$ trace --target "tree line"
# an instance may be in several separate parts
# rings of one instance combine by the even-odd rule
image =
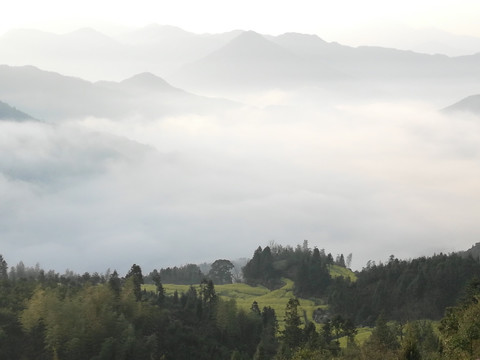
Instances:
[[[472,257],[455,254],[442,254],[410,260],[400,260],[392,256],[387,262],[378,264],[370,262],[356,274],[357,280],[331,276],[329,270],[332,265],[346,266],[352,256],[334,258],[322,250],[309,248],[306,242],[296,248],[274,245],[256,249],[252,258],[243,269],[246,283],[274,288],[280,286],[284,276],[294,280],[295,297],[289,300],[285,309],[284,326],[279,328],[275,311],[272,307],[259,308],[255,301],[249,310],[239,308],[234,300],[224,300],[216,295],[215,284],[232,283],[232,263],[222,258],[211,264],[208,274],[201,277],[196,267],[188,265],[177,269],[177,280],[191,282],[193,278],[200,285],[180,294],[166,295],[162,285],[174,271],[166,269],[155,270],[144,277],[140,265],[134,264],[123,277],[116,272],[76,274],[70,271],[61,274],[36,267],[26,267],[22,262],[10,268],[0,254],[0,359],[89,359],[93,360],[114,359],[272,359],[277,360],[326,359],[474,359],[480,355],[480,263]],[[315,298],[328,304],[328,316],[319,324],[299,313],[299,297]],[[360,344],[355,339],[358,325],[369,325],[374,328],[369,339]],[[156,284],[155,291],[148,292],[141,286],[146,281]],[[340,347],[340,338],[346,339],[346,346]],[[433,320],[441,320],[437,331]]]
[[[352,321],[357,325],[373,325],[381,313],[389,320],[396,320],[404,323],[411,320],[422,319],[439,320],[444,314],[446,308],[455,304],[464,288],[473,277],[480,277],[480,261],[471,256],[456,253],[448,254],[436,254],[430,257],[421,257],[409,260],[399,260],[392,255],[385,263],[368,262],[362,270],[355,273],[356,281],[352,281],[350,277],[332,276],[330,272],[331,265],[346,266],[342,255],[335,260],[330,254],[326,255],[324,250],[309,248],[307,241],[301,246],[293,247],[276,245],[256,249],[251,260],[243,268],[245,282],[251,285],[262,285],[272,289],[282,286],[282,277],[294,279],[294,295],[304,298],[314,298],[327,305],[330,318],[339,315]]]

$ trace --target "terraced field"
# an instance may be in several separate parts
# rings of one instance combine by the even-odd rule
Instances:
[[[283,278],[284,286],[276,290],[271,291],[263,286],[252,286],[242,283],[222,285],[215,285],[215,289],[218,296],[225,300],[235,299],[237,306],[247,311],[249,311],[254,301],[256,300],[260,309],[266,306],[272,307],[275,311],[279,324],[280,331],[283,329],[284,323],[285,308],[287,303],[290,298],[294,297],[293,290],[293,281],[289,279]],[[299,298],[300,305],[299,314],[305,314],[308,320],[312,320],[313,311],[318,308],[327,308],[327,305],[321,303],[320,299],[307,299]],[[331,277],[335,277],[339,276],[348,277],[353,281],[357,281],[354,273],[345,268],[333,265],[330,268]],[[167,295],[172,296],[176,290],[180,294],[187,292],[191,285],[162,284]],[[357,342],[361,344],[371,335],[371,328],[360,328],[356,337]],[[155,286],[146,284],[144,287],[147,291],[155,291]],[[342,347],[346,346],[346,338],[340,338],[340,343]],[[198,289],[200,285],[193,285]],[[319,330],[321,325],[316,324]]]
[[[279,289],[271,291],[263,286],[257,286],[255,287],[242,283],[222,285],[215,285],[216,294],[221,298],[227,300],[235,299],[237,306],[247,311],[251,308],[253,302],[256,300],[260,309],[266,306],[272,307],[276,312],[280,327],[282,327],[283,323],[286,304],[290,298],[294,297],[293,290],[293,281],[289,279],[283,279],[285,285]],[[327,307],[312,300],[299,298],[300,305],[299,312],[301,315],[305,311],[307,318],[311,321],[313,312],[317,307]],[[176,291],[180,294],[188,291],[190,285],[163,284],[166,294],[170,296]],[[147,291],[154,291],[155,285],[143,285]],[[200,285],[194,285],[197,289]]]
[[[256,301],[260,309],[266,306],[270,306],[275,310],[279,323],[281,329],[283,325],[286,304],[290,298],[295,297],[293,293],[293,281],[289,279],[283,278],[284,286],[276,290],[271,291],[263,286],[251,286],[241,283],[222,285],[214,285],[217,295],[226,300],[235,299],[238,307],[248,311],[251,307],[253,302]],[[313,311],[318,308],[326,308],[327,306],[318,299],[307,299],[299,298],[300,305],[299,312],[302,316],[304,313],[308,320],[312,320]],[[355,274],[349,270],[338,266],[333,265],[330,269],[332,277],[340,276],[349,277],[352,281],[356,280]],[[188,291],[190,285],[163,284],[166,294],[170,296],[176,291],[180,294]],[[143,285],[146,290],[154,291],[154,285]],[[199,285],[194,285],[194,287],[199,287]]]

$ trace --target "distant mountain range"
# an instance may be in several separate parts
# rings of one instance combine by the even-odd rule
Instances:
[[[27,29],[18,29],[10,31],[0,37],[0,48],[2,52],[0,59],[0,64],[19,65],[33,65],[43,69],[57,71],[64,74],[69,74],[90,80],[121,79],[136,73],[147,71],[163,76],[177,69],[183,64],[197,60],[222,46],[241,32],[235,31],[223,34],[203,35],[193,34],[172,26],[151,25],[144,28],[133,31],[114,38],[108,36],[90,28],[85,28],[62,35]]]
[[[314,83],[330,80],[347,78],[347,76],[325,63],[321,64],[312,59],[274,42],[253,31],[248,31],[242,33],[217,50],[197,61],[183,66],[171,77],[174,82],[186,87],[192,86],[197,87],[214,87],[218,86],[231,88],[236,87],[272,87]]]
[[[233,102],[221,99],[202,97],[181,90],[170,85],[162,79],[150,73],[142,73],[120,82],[101,81],[94,83],[73,77],[65,76],[52,72],[44,71],[32,66],[14,67],[0,64],[0,98],[9,103],[16,104],[27,112],[36,114],[40,118],[53,121],[66,120],[91,116],[118,119],[139,115],[146,118],[157,118],[168,115],[193,112],[198,114],[215,112],[237,105]]]
[[[420,82],[427,83],[439,81],[470,82],[480,80],[480,54],[453,58],[443,55],[430,55],[387,48],[363,46],[356,48],[326,42],[317,36],[292,33],[276,36],[265,36],[252,32],[244,32],[214,52],[194,62],[184,65],[177,71],[167,76],[168,80],[185,88],[203,90],[209,88],[231,89],[236,87],[287,88],[293,86],[318,85],[323,87],[328,86],[333,82],[363,82],[367,81],[384,82]]]
[[[431,55],[389,48],[368,46],[352,47],[325,41],[315,35],[288,33],[278,36],[268,36],[249,31],[238,30],[219,34],[194,34],[175,27],[151,25],[113,38],[92,29],[82,29],[63,35],[59,35],[31,30],[13,30],[0,37],[0,48],[2,52],[0,63],[14,65],[32,65],[42,68],[93,80],[125,79],[135,73],[150,72],[159,75],[171,83],[186,89],[229,88],[241,86],[262,88],[283,87],[323,84],[330,81],[361,80],[389,81],[396,80],[423,80],[440,79],[466,81],[478,81],[480,77],[480,53],[458,57],[450,57],[443,55]]]

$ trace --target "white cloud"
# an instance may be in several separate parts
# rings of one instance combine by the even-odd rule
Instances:
[[[360,268],[369,260],[386,259],[391,253],[401,257],[411,257],[434,252],[466,249],[478,240],[480,228],[476,216],[480,209],[479,162],[480,126],[473,118],[446,117],[419,103],[372,102],[347,106],[319,108],[309,100],[301,104],[302,94],[283,94],[276,106],[263,109],[245,108],[223,117],[193,115],[151,120],[114,121],[90,118],[80,122],[61,125],[1,123],[0,160],[1,225],[2,251],[12,264],[20,260],[32,264],[38,261],[46,268],[54,267],[61,271],[67,267],[77,271],[104,271],[108,267],[126,271],[134,261],[148,269],[191,262],[250,256],[255,248],[272,240],[285,244],[295,244],[307,239],[313,244],[333,253],[354,253],[354,266]]]

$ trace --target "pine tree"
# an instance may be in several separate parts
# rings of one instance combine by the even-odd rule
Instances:
[[[142,296],[141,286],[144,282],[142,273],[141,269],[139,265],[133,264],[126,276],[126,279],[131,278],[133,279],[134,290],[134,294],[137,301],[140,301]]]
[[[8,267],[7,263],[4,259],[2,255],[0,253],[0,281],[3,280],[8,280]]]
[[[302,330],[300,327],[301,323],[301,319],[298,313],[299,300],[296,298],[290,298],[286,306],[285,315],[285,328],[283,331],[283,341],[289,349],[294,349],[300,346],[302,342]]]

